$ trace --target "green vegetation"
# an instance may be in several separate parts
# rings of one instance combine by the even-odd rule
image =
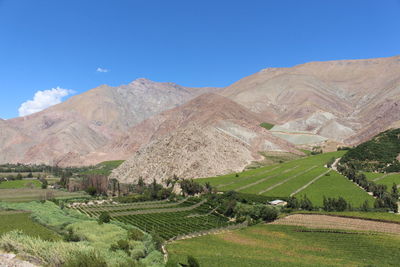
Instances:
[[[89,196],[85,193],[79,192],[75,192],[71,193],[66,191],[50,189],[41,189],[37,188],[33,189],[25,188],[21,188],[19,189],[0,189],[0,201],[15,202],[26,202],[43,200],[58,199],[84,198]]]
[[[90,167],[90,168],[79,173],[79,175],[102,175],[109,176],[113,170],[120,166],[124,161],[125,160],[117,160],[113,161],[107,161],[100,163],[93,167]]]
[[[201,266],[235,267],[258,266],[359,266],[395,266],[398,262],[398,249],[400,245],[400,236],[381,235],[346,231],[331,232],[333,231],[302,232],[300,227],[276,225],[258,225],[222,234],[205,236],[179,241],[169,244],[167,248],[170,254],[171,261],[185,263],[188,255],[194,256],[199,262]]]
[[[386,186],[388,191],[390,191],[390,190],[394,183],[396,186],[400,186],[400,174],[398,173],[391,173],[387,174],[379,173],[374,173],[364,172],[364,173],[369,181],[372,181],[376,183],[377,184],[384,185]]]
[[[274,126],[273,124],[265,122],[264,122],[260,124],[260,126],[268,130],[272,129]]]
[[[56,266],[75,266],[77,258],[79,263],[78,266],[98,266],[92,264],[100,264],[100,266],[135,266],[142,263],[146,266],[160,266],[163,262],[162,253],[156,250],[155,245],[151,236],[144,233],[141,241],[131,239],[130,230],[135,227],[116,222],[99,224],[94,220],[76,211],[69,209],[61,208],[52,202],[47,202],[42,203],[38,202],[24,203],[10,203],[0,202],[0,208],[4,209],[23,210],[30,211],[34,221],[53,229],[64,236],[65,241],[47,241],[29,236],[20,232],[13,231],[3,234],[0,238],[0,249],[28,255],[34,258],[43,265]],[[126,251],[118,250],[111,250],[112,245],[124,239],[128,243],[128,247]]]
[[[9,189],[28,188],[40,188],[41,186],[41,182],[37,180],[34,180],[31,179],[27,180],[18,180],[6,181],[0,182],[0,189]],[[1,195],[0,197],[1,199]]]
[[[351,211],[337,212],[315,211],[295,211],[290,214],[296,213],[305,214],[315,214],[330,215],[334,215],[342,217],[357,218],[364,219],[368,219],[380,221],[393,222],[400,223],[400,215],[386,212],[369,212]]]
[[[337,198],[342,197],[354,207],[360,207],[366,199],[372,204],[374,202],[374,198],[368,194],[362,189],[356,186],[350,181],[343,176],[336,172],[330,172],[330,176],[323,176],[304,190],[295,196],[307,195],[313,203],[315,205],[321,207],[323,206],[323,200],[324,196],[329,197]]]
[[[368,180],[365,174],[355,169],[352,162],[347,162],[338,164],[337,170],[350,180],[356,183],[367,191],[372,193],[376,198],[374,205],[374,209],[384,209],[392,211],[398,213],[398,208],[399,192],[397,184],[392,184],[391,190],[389,191],[386,185],[376,184],[374,181]],[[363,208],[363,210],[368,210],[368,207]],[[376,178],[375,181],[378,179],[382,178]]]
[[[26,212],[14,211],[4,211],[0,210],[1,223],[0,226],[0,236],[5,233],[10,231],[17,230],[21,231],[25,234],[34,237],[39,237],[45,240],[59,240],[60,236],[55,232],[33,221],[30,216],[30,213]]]
[[[229,225],[227,218],[216,213],[213,206],[196,198],[192,198],[181,202],[146,202],[127,204],[120,204],[85,206],[80,206],[74,207],[79,211],[90,216],[96,217],[101,216],[106,212],[111,216],[114,221],[122,222],[126,224],[135,226],[146,232],[154,232],[161,237],[166,240],[177,236],[216,228],[225,227]]]
[[[358,187],[341,175],[324,167],[327,163],[332,161],[332,158],[337,158],[344,155],[347,151],[340,151],[315,155],[290,161],[283,163],[242,172],[243,173],[232,174],[216,177],[197,179],[195,180],[203,184],[209,183],[219,191],[229,191],[231,190],[250,195],[265,196],[270,200],[277,199],[286,199],[290,196],[295,196],[301,199],[305,194],[309,198],[314,206],[322,207],[324,197],[331,198],[343,197],[349,203],[354,207],[360,207],[366,199],[373,203],[374,199],[363,190]]]
[[[342,165],[351,164],[355,170],[386,172],[396,172],[400,171],[400,163],[396,158],[400,153],[400,129],[393,130],[388,130],[379,134],[372,139],[357,146],[349,150],[348,152],[340,161]]]

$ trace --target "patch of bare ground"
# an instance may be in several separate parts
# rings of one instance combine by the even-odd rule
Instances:
[[[366,231],[385,233],[396,234],[400,235],[400,225],[395,223],[377,222],[368,220],[338,217],[334,216],[323,215],[299,214],[291,215],[275,221],[271,224],[290,225],[297,226],[301,226],[309,228],[328,229],[341,229],[345,230]]]

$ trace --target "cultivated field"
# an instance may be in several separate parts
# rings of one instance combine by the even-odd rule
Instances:
[[[310,198],[314,205],[321,206],[322,204],[323,196],[330,197],[337,197],[342,196],[354,206],[358,208],[366,199],[373,203],[374,199],[363,190],[343,176],[324,167],[324,166],[332,157],[336,158],[341,156],[346,152],[342,151],[338,151],[297,159],[292,161],[252,170],[246,171],[241,173],[209,178],[197,179],[200,183],[209,182],[219,190],[224,191],[233,190],[239,192],[251,194],[255,194],[277,198],[283,198],[291,196],[299,196],[306,195]]]
[[[30,217],[30,213],[17,211],[4,211],[0,210],[0,236],[5,233],[14,230],[19,230],[28,235],[34,237],[39,237],[45,240],[57,240],[61,238],[59,235],[45,227],[33,221]]]
[[[0,189],[9,189],[28,188],[40,188],[41,186],[41,182],[35,179],[23,179],[25,180],[20,180],[4,181],[0,183]]]
[[[363,173],[365,174],[368,180],[373,181],[377,184],[382,184],[387,186],[388,191],[390,191],[394,182],[400,189],[400,173],[386,173],[388,174],[382,173],[374,173],[367,172]]]
[[[61,199],[75,198],[84,197],[88,195],[86,193],[78,192],[71,193],[65,191],[50,189],[42,189],[36,188],[32,189],[28,188],[21,188],[19,189],[0,189],[0,201],[13,202],[24,202],[35,201],[54,198]]]
[[[330,211],[332,212],[320,211],[296,211],[291,214],[316,214],[327,215],[343,217],[352,218],[356,218],[370,220],[388,222],[400,223],[400,214],[397,214],[385,212],[368,212],[352,211],[336,212]]]
[[[157,201],[126,204],[112,204],[86,205],[74,206],[73,208],[91,217],[97,217],[103,212],[109,213],[113,220],[136,226],[146,232],[155,232],[165,240],[184,235],[219,228],[226,227],[233,224],[228,222],[227,218],[216,213],[212,207],[204,200],[194,198],[190,198],[182,201],[176,202]]]
[[[295,226],[267,224],[261,224],[254,226],[222,234],[209,235],[186,240],[173,242],[167,246],[171,260],[185,262],[187,256],[192,255],[197,258],[202,266],[234,267],[261,266],[388,266],[396,266],[398,262],[398,250],[400,246],[400,235],[372,234],[368,232],[362,233],[349,230],[325,231],[318,230],[310,231],[303,227]]]
[[[334,216],[313,214],[293,214],[295,215],[290,215],[275,221],[271,224],[287,225],[298,226],[303,226],[308,228],[329,229],[339,229],[361,231],[367,231],[384,233],[400,235],[400,224],[395,223],[381,222],[360,219],[346,218]]]

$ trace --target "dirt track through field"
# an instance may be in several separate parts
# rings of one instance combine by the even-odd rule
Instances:
[[[289,195],[292,196],[302,191],[315,182],[326,174],[330,172],[330,168],[329,170],[323,173],[316,177],[306,184],[293,192]]]
[[[248,179],[259,175],[263,175],[273,171],[279,168],[281,166],[277,166],[273,168],[259,173],[254,174],[250,176],[239,179],[235,179],[234,181],[216,186],[216,188],[219,188],[231,185],[238,182],[245,180],[243,179]]]
[[[256,185],[265,181],[271,179],[280,175],[286,173],[295,169],[299,167],[299,165],[298,165],[294,167],[293,168],[282,171],[282,173],[279,173],[271,176],[267,176],[266,178],[261,179],[257,181],[243,186],[235,189],[234,190],[238,192],[240,191]]]
[[[360,219],[346,218],[333,216],[323,215],[294,214],[286,217],[275,221],[270,224],[290,225],[297,226],[303,226],[309,228],[316,229],[341,229],[345,230],[366,231],[370,231],[384,233],[396,234],[400,235],[400,224],[381,222]]]
[[[308,172],[312,170],[313,169],[318,167],[319,166],[315,165],[310,168],[302,172],[300,172],[294,175],[287,178],[282,181],[271,186],[266,189],[259,192],[258,194],[260,195],[273,189],[291,180]]]

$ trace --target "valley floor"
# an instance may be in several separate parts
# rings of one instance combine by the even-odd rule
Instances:
[[[400,245],[400,234],[385,234],[367,231],[354,231],[363,228],[355,228],[351,230],[343,224],[342,219],[355,224],[359,223],[357,219],[348,219],[333,217],[335,222],[325,225],[320,224],[325,231],[315,225],[296,223],[289,225],[288,220],[292,221],[291,217],[297,215],[293,215],[272,224],[261,224],[243,229],[221,234],[212,235],[174,242],[167,247],[171,260],[185,262],[186,255],[192,255],[197,258],[202,266],[234,267],[257,266],[395,266],[398,262],[398,253]],[[363,226],[375,223],[370,221],[362,221]],[[389,224],[393,227],[399,227],[399,224]],[[313,221],[320,219],[313,216]],[[306,225],[310,228],[297,225]],[[368,230],[367,226],[362,230]],[[303,216],[303,219],[310,219]]]

